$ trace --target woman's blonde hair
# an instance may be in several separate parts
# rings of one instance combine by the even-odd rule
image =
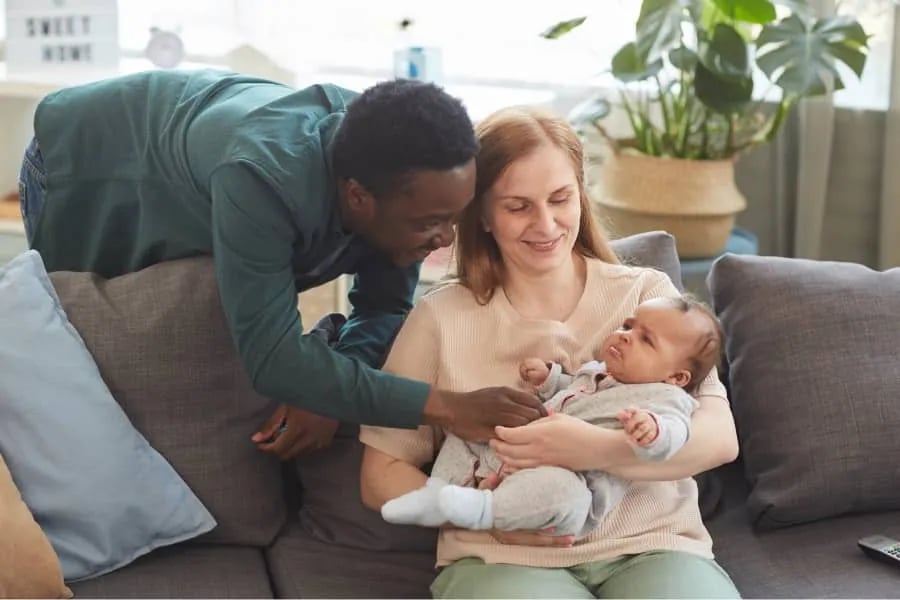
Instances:
[[[500,109],[476,125],[476,133],[480,146],[476,159],[477,175],[475,198],[462,213],[456,232],[456,271],[457,281],[471,290],[480,303],[486,303],[492,298],[494,291],[503,284],[504,268],[499,249],[491,233],[484,230],[483,221],[486,196],[495,183],[513,162],[530,154],[540,147],[548,144],[566,152],[576,176],[581,207],[579,229],[574,248],[580,255],[613,263],[619,262],[606,237],[595,220],[585,187],[583,147],[576,133],[565,120],[555,115],[530,107]]]

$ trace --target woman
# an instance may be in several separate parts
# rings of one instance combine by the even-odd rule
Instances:
[[[582,148],[574,132],[564,121],[526,109],[506,109],[480,123],[475,200],[464,213],[457,232],[458,281],[429,294],[414,308],[395,342],[385,369],[457,391],[486,386],[517,385],[519,361],[530,355],[561,363],[570,371],[591,357],[603,340],[645,299],[678,294],[671,281],[657,270],[621,266],[592,218],[584,187]],[[435,597],[739,597],[729,578],[712,559],[711,541],[701,521],[694,474],[734,459],[738,442],[724,391],[714,372],[696,393],[700,406],[692,421],[693,435],[687,446],[668,463],[639,464],[620,431],[608,432],[562,416],[549,417],[519,430],[503,430],[504,441],[495,445],[514,467],[551,464],[577,469],[600,469],[634,481],[621,504],[591,534],[577,541],[533,533],[505,534],[443,529],[439,539],[437,565],[444,568],[431,587]],[[389,500],[424,485],[422,467],[432,461],[441,442],[442,432],[424,427],[414,431],[365,427],[360,436],[366,447],[361,476],[363,500],[375,510]]]

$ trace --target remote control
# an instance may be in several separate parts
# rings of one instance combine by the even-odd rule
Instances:
[[[863,552],[870,557],[900,567],[900,541],[881,535],[871,535],[863,538],[858,541],[858,545]]]

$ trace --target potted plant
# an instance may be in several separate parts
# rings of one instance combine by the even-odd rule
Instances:
[[[735,157],[748,148],[773,141],[789,113],[800,99],[842,89],[845,75],[851,72],[860,77],[866,61],[868,36],[856,20],[848,15],[817,18],[804,0],[643,0],[633,40],[622,47],[612,59],[612,73],[620,83],[619,103],[628,120],[632,135],[625,139],[610,139],[600,122],[610,111],[610,102],[596,100],[579,125],[590,124],[610,142],[598,172],[598,211],[618,236],[650,229],[666,229],[676,236],[681,256],[690,258],[713,256],[723,250],[736,216],[746,205],[734,182]],[[554,40],[584,23],[585,17],[559,23],[542,34]],[[771,91],[780,92],[773,101]]]

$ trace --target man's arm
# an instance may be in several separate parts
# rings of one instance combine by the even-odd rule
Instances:
[[[379,253],[374,252],[359,265],[349,297],[352,308],[348,321],[342,329],[335,349],[343,355],[360,360],[371,367],[380,368],[386,357],[387,350],[411,308],[415,288],[418,282],[420,265],[416,263],[406,268],[397,267]]]
[[[428,384],[400,378],[371,369],[364,364],[333,351],[317,336],[304,336],[296,302],[296,292],[291,261],[295,243],[301,243],[293,215],[252,162],[227,164],[216,170],[211,179],[213,251],[223,309],[243,365],[257,391],[273,399],[347,422],[398,427],[415,427],[421,422],[423,409],[430,390]]]

